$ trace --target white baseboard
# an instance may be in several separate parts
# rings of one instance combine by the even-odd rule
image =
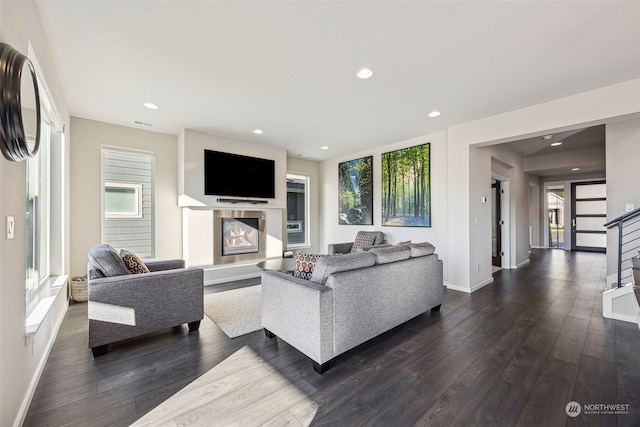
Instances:
[[[511,269],[517,269],[523,267],[525,265],[530,263],[530,259],[528,258],[523,261],[513,266],[511,266]]]
[[[445,282],[445,286],[449,289],[456,291],[467,293],[472,293],[480,289],[485,286],[490,284],[494,282],[494,278],[490,278],[486,280],[471,287],[471,288],[454,285],[447,282]]]

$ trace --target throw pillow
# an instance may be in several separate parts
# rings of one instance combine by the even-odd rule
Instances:
[[[123,249],[120,251],[120,255],[129,271],[133,274],[149,273],[150,271],[141,259],[135,254],[129,251]]]
[[[363,235],[361,234],[356,236],[356,238],[352,246],[351,253],[359,252],[359,249],[367,248],[373,246],[375,240],[375,236],[371,235]]]
[[[103,277],[109,277],[130,274],[130,272],[116,249],[106,244],[102,244],[91,249],[88,255],[89,263],[89,271],[90,275],[89,279],[93,279]]]
[[[307,280],[311,278],[314,269],[318,258],[326,257],[330,255],[324,254],[305,254],[298,252],[295,255],[295,261],[293,275],[295,277]]]

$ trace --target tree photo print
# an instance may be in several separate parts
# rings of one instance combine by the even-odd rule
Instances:
[[[389,226],[398,226],[431,227],[430,207],[430,143],[421,145],[382,154],[382,225]]]
[[[373,205],[373,193],[372,170],[373,157],[370,156],[358,159],[339,163],[338,168],[339,205],[338,224],[366,225],[373,225],[373,219],[372,215]]]

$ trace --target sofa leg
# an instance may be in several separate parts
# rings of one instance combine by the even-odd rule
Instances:
[[[201,322],[199,319],[198,321],[190,322],[188,323],[188,327],[189,331],[194,331],[198,330]]]
[[[318,374],[322,374],[327,371],[330,367],[330,361],[321,364],[315,361],[312,361],[313,367],[313,368]]]
[[[99,356],[104,356],[108,351],[108,343],[104,345],[98,346],[91,348],[93,355],[94,358],[101,357]]]
[[[272,333],[272,332],[265,328],[264,327],[264,331],[267,338],[271,339],[276,337],[276,335]]]
[[[432,312],[439,312],[441,308],[441,304],[438,305],[432,308],[431,309]]]

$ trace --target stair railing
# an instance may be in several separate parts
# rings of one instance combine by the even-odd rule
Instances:
[[[609,222],[603,225],[609,229],[616,227],[618,228],[618,253],[617,288],[622,287],[622,279],[623,263],[628,263],[629,275],[624,278],[631,277],[631,260],[633,252],[637,252],[640,247],[640,208],[628,212]]]

